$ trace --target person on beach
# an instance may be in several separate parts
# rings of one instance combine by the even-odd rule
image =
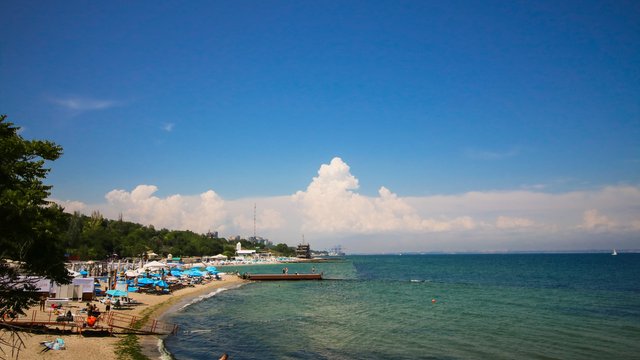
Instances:
[[[97,320],[98,319],[94,316],[90,315],[89,317],[88,315],[86,322],[89,327],[93,327],[95,324]]]
[[[46,300],[46,296],[44,295],[42,295],[40,299],[40,309],[41,311],[45,311]]]
[[[89,317],[93,315],[93,305],[89,302],[88,301],[86,308],[88,318]]]
[[[111,302],[111,300],[107,298],[105,301],[105,312],[108,313],[110,312]]]

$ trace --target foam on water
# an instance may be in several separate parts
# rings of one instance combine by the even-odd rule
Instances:
[[[160,355],[159,359],[162,360],[174,360],[174,359],[170,352],[166,349],[165,344],[163,339],[158,339],[157,345],[158,351]]]
[[[215,296],[223,292],[228,290],[237,288],[243,285],[243,283],[239,283],[239,284],[228,288],[224,287],[218,288],[211,292],[197,297],[193,299],[189,302],[180,307],[178,310],[179,311],[183,310],[188,307]]]

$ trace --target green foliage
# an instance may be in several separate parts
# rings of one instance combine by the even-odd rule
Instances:
[[[157,230],[151,226],[146,226],[121,220],[112,220],[106,219],[99,213],[95,212],[90,216],[83,215],[78,213],[66,214],[66,231],[62,234],[67,253],[71,259],[85,260],[96,259],[104,259],[115,254],[121,257],[140,257],[149,250],[164,256],[171,254],[175,256],[194,256],[215,255],[223,252],[225,245],[230,244],[224,239],[210,237],[190,231],[170,231],[166,229]],[[232,246],[234,253],[236,248]]]
[[[273,250],[277,252],[279,255],[284,256],[295,256],[296,253],[294,248],[289,247],[288,245],[283,243],[279,243],[273,247]]]
[[[49,141],[25,140],[18,133],[19,128],[6,120],[3,114],[0,118],[0,317],[7,313],[21,313],[27,307],[36,303],[35,287],[28,280],[20,279],[17,274],[25,274],[48,277],[59,283],[68,283],[70,279],[65,268],[62,235],[69,226],[60,207],[47,201],[52,186],[44,185],[43,180],[51,169],[45,168],[45,162],[56,160],[62,153],[61,147]],[[5,260],[11,260],[15,262],[10,266]]]
[[[67,228],[63,235],[66,251],[72,259],[85,260],[103,259],[115,254],[121,257],[139,257],[150,250],[162,256],[170,254],[174,256],[201,256],[223,254],[229,257],[235,256],[236,246],[237,241],[228,241],[223,238],[215,238],[190,231],[169,230],[165,229],[157,230],[151,226],[145,226],[121,220],[111,220],[103,218],[101,214],[95,212],[90,216],[78,214],[66,214],[66,220]],[[267,248],[252,241],[241,239],[242,249],[253,249],[268,250],[280,256],[295,256],[295,249],[283,243]]]
[[[117,343],[116,348],[116,353],[117,359],[122,360],[149,360],[149,358],[143,354],[141,346],[136,335],[132,334],[128,334]]]

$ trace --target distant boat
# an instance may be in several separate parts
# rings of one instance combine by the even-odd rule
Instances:
[[[614,256],[618,255],[617,254],[617,252],[614,248],[613,251],[611,255]]]

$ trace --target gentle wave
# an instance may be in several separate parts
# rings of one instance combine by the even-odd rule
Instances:
[[[215,296],[225,291],[236,289],[244,285],[244,283],[240,283],[234,286],[218,288],[211,292],[194,298],[190,301],[176,310],[181,311],[190,306]],[[175,360],[175,358],[171,352],[166,348],[165,343],[166,338],[158,339],[158,351],[160,354],[159,360]],[[208,332],[205,330],[193,330],[188,333]]]
[[[166,349],[164,341],[164,339],[158,339],[157,348],[158,348],[158,352],[160,355],[159,359],[162,360],[173,360],[175,359],[170,352]]]
[[[232,287],[227,288],[225,287],[218,288],[211,292],[197,297],[193,299],[189,302],[179,308],[178,311],[181,311],[190,306],[197,303],[210,298],[225,291],[226,291],[238,288],[243,285],[245,283],[241,283],[237,285]]]

